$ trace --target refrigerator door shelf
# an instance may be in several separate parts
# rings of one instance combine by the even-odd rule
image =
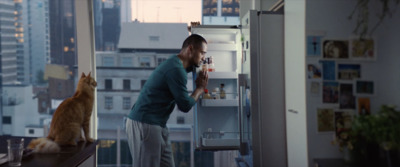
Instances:
[[[220,146],[225,147],[225,146],[228,147],[238,147],[240,142],[239,139],[210,139],[202,138],[202,146],[209,147],[217,146],[222,147]]]
[[[238,76],[236,72],[209,72],[208,75],[209,75],[209,79],[237,79]]]
[[[239,105],[238,100],[239,99],[201,99],[201,105],[204,107],[235,107]]]

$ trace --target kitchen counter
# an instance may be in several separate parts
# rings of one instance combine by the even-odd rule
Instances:
[[[72,147],[73,146],[66,147],[62,147],[60,153],[43,154],[39,153],[33,153],[29,155],[23,157],[21,165],[23,167],[64,167],[87,166],[95,166],[96,162],[96,149],[97,141],[92,143],[80,142],[79,141],[78,146]],[[10,138],[20,138],[22,137],[4,136],[0,136],[0,153],[7,153],[7,145],[6,140]],[[36,138],[28,137],[23,137],[25,140],[25,148],[30,141]],[[8,166],[8,163],[3,163],[0,167],[4,167]]]

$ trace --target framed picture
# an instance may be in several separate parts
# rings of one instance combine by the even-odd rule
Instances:
[[[322,36],[307,36],[307,57],[321,57],[322,53],[321,49],[322,43]]]
[[[321,64],[322,68],[322,76],[323,80],[335,80],[336,72],[335,74],[336,69],[336,65],[335,61],[329,60],[320,60],[319,63]]]
[[[361,60],[376,60],[376,43],[374,39],[365,39],[353,38],[351,39],[350,40],[350,55],[352,59]]]
[[[321,70],[320,65],[318,64],[308,64],[307,67],[307,78],[310,79],[317,79],[321,78],[322,73]]]
[[[359,64],[338,64],[338,80],[351,80],[359,78],[361,78],[361,65]]]
[[[347,40],[324,40],[323,43],[323,58],[326,59],[349,59],[349,41]]]
[[[367,115],[371,114],[370,103],[370,99],[366,97],[361,97],[363,98],[358,98],[358,114],[361,115]]]
[[[318,58],[322,56],[322,40],[326,33],[325,31],[307,31],[306,43],[307,55],[308,58],[314,58],[312,57]]]
[[[309,90],[310,95],[313,96],[320,96],[321,83],[317,81],[313,81],[308,85],[310,85]]]
[[[340,84],[339,103],[340,109],[356,109],[356,99],[354,95],[353,94],[353,86],[352,82],[351,84],[346,83],[342,83]]]
[[[355,89],[355,94],[358,95],[364,95],[371,96],[376,94],[375,85],[374,81],[362,80],[355,80],[355,84],[354,82],[356,88]]]
[[[322,97],[323,103],[332,103],[337,104],[339,100],[338,101],[339,93],[339,83],[337,82],[333,82],[333,81],[331,82],[323,82],[323,88],[322,86],[323,92],[323,99]]]
[[[348,140],[348,133],[351,129],[352,123],[352,119],[353,115],[351,111],[335,111],[335,134],[337,138],[344,141]]]
[[[335,119],[334,110],[330,108],[317,108],[317,132],[319,133],[334,132],[335,130]]]

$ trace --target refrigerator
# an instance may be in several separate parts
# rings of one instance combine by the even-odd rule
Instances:
[[[236,150],[240,153],[236,160],[238,166],[252,167],[287,166],[287,159],[284,84],[284,21],[282,12],[259,11],[251,10],[242,18],[240,26],[202,26],[192,27],[192,33],[201,34],[208,42],[208,48],[207,57],[212,57],[215,68],[215,72],[209,72],[209,80],[207,88],[211,91],[223,84],[226,95],[226,99],[200,99],[194,109],[194,145],[197,150]],[[201,69],[197,69],[192,78],[196,78],[196,73]]]

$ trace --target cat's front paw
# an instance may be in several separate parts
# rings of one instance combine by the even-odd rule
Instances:
[[[88,142],[92,142],[91,143],[95,140],[93,139],[88,137],[89,138],[86,138],[87,143]]]

